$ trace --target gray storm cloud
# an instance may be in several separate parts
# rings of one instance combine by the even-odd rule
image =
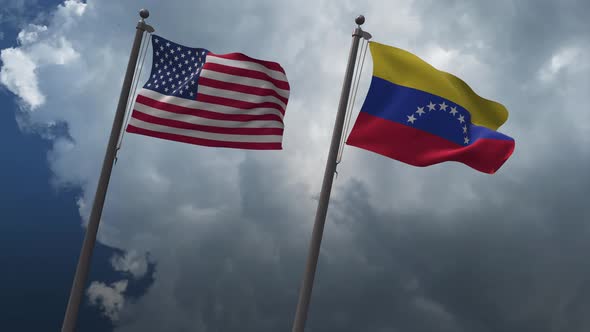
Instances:
[[[465,79],[480,95],[500,101],[510,110],[510,119],[500,130],[516,139],[516,152],[497,174],[488,177],[457,163],[415,168],[347,146],[333,192],[308,323],[309,331],[491,331],[586,332],[590,327],[586,313],[590,304],[590,271],[584,261],[589,241],[587,197],[590,179],[585,169],[590,157],[585,148],[589,116],[584,107],[590,85],[590,64],[585,56],[589,49],[588,2],[510,1],[373,1],[369,2],[333,1],[269,1],[202,3],[153,1],[143,4],[153,12],[150,18],[158,33],[181,43],[222,53],[237,51],[283,64],[292,88],[286,119],[284,151],[271,153],[202,148],[127,134],[112,179],[99,236],[101,242],[132,253],[112,260],[115,269],[145,273],[144,261],[131,259],[148,251],[156,264],[153,284],[141,298],[123,302],[117,293],[116,331],[289,331],[295,308],[339,94],[355,16],[361,12],[368,18],[365,27],[377,41],[408,49],[441,68]],[[67,0],[32,41],[1,54],[20,53],[35,62],[36,92],[43,96],[21,126],[67,123],[69,137],[56,138],[49,157],[56,186],[78,186],[85,192],[79,201],[82,220],[88,216],[134,29],[139,4],[89,1],[81,12],[79,3]],[[36,49],[47,49],[61,39],[76,55],[63,64],[35,60]],[[372,64],[367,57],[355,113],[367,90]],[[5,62],[2,68],[8,82],[17,82],[19,71]],[[28,94],[3,81],[5,86],[24,101]],[[113,293],[111,289],[94,287],[94,299]]]

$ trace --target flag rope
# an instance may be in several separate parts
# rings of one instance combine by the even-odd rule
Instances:
[[[349,101],[344,126],[343,134],[341,138],[338,155],[336,162],[337,165],[341,163],[345,145],[345,142],[348,135],[348,132],[352,116],[352,112],[356,98],[357,93],[360,82],[361,76],[365,61],[366,54],[368,47],[368,41],[362,38],[361,43],[361,53],[363,53],[363,56],[358,58],[356,66],[355,75],[353,81],[353,91]],[[336,171],[336,176],[338,174]]]
[[[133,107],[134,101],[137,95],[137,87],[140,79],[143,66],[147,54],[147,50],[151,40],[150,36],[153,34],[151,32],[147,32],[142,38],[148,41],[144,43],[142,39],[142,45],[140,51],[140,56],[138,69],[134,74],[131,91],[132,91],[132,94],[128,101],[125,116],[125,120],[116,149],[116,154],[114,163],[116,164],[118,159],[118,153],[121,148],[123,141],[124,136],[131,112],[131,108]]]

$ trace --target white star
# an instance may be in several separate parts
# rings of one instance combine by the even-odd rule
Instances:
[[[160,70],[158,70],[159,75],[162,71],[161,68]]]
[[[181,49],[181,47],[177,47],[177,50],[180,51]]]
[[[190,92],[190,96],[193,96],[195,94],[192,92]]]
[[[162,84],[165,85],[166,85],[166,81],[164,80],[162,80]]]
[[[182,83],[182,81],[179,80],[178,83],[180,86]]]
[[[416,113],[420,114],[418,115],[420,116],[425,113],[424,108],[425,107],[418,107]]]
[[[160,75],[160,79],[163,79],[164,76],[162,75]]]
[[[165,58],[168,58],[168,53],[166,53],[164,54]]]
[[[407,116],[408,118],[407,122],[409,122],[413,124],[416,119],[412,113],[411,115]]]
[[[156,90],[159,86],[157,83],[155,86]]]
[[[157,51],[155,52],[156,56],[159,56],[159,51]]]
[[[187,60],[185,60],[185,64],[188,64],[190,62]]]
[[[194,85],[195,83],[194,79],[193,81],[192,79],[191,84]]]
[[[164,65],[163,69],[164,68],[165,71],[168,67],[167,65]]]
[[[182,66],[181,62],[180,64],[179,62],[178,67],[181,68]]]
[[[156,74],[154,74],[153,73],[152,78],[155,78],[156,76]]]
[[[438,105],[440,105],[440,110],[445,111],[447,110],[445,109],[449,106],[447,105],[446,104],[443,100],[443,103]]]
[[[176,87],[176,85],[174,84],[172,84],[172,88],[175,89]]]
[[[176,68],[173,68],[172,71],[175,72],[176,72]]]
[[[176,73],[175,78],[179,78],[179,74],[177,74]]]
[[[191,61],[195,61],[195,57],[193,57],[195,56],[191,57]]]
[[[169,65],[171,65],[172,67],[173,62],[171,61],[169,61]]]
[[[174,49],[170,49],[170,53],[173,54],[174,54],[175,50],[174,52]]]
[[[160,61],[162,63],[164,63],[164,59],[161,58]]]
[[[159,43],[159,39],[154,39],[155,44],[156,43]]]
[[[184,58],[185,56],[184,52],[182,55],[181,53],[181,58]]]
[[[172,77],[170,77],[168,81],[172,82],[170,81],[172,81]]]
[[[176,55],[174,58],[175,61],[178,61],[178,57]]]
[[[164,91],[167,92],[170,90],[167,88],[165,88]]]
[[[451,113],[453,116],[457,113],[459,112],[456,110],[456,107],[451,107],[450,115]]]
[[[147,86],[150,87],[151,85],[151,83],[148,83]]]
[[[164,47],[162,46],[160,46],[160,50],[163,51],[164,49]]]
[[[167,71],[166,74],[168,76],[170,76],[170,71]]]
[[[464,137],[464,144],[468,144],[470,140],[469,139],[468,137]]]
[[[182,74],[185,75],[186,71],[184,70],[183,69]]]
[[[468,127],[464,126],[461,128],[463,129],[463,133],[467,133],[467,128]]]
[[[170,43],[168,41],[166,44],[166,47],[170,47]]]
[[[459,122],[461,123],[465,122],[464,117],[463,115],[460,115],[458,119]]]
[[[435,103],[434,105],[431,101],[428,106],[427,104],[427,106],[429,110],[430,111],[435,110]]]

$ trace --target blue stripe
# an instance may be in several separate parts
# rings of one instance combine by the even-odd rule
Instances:
[[[399,123],[434,134],[464,146],[474,143],[478,139],[483,138],[505,140],[514,140],[507,136],[489,128],[472,124],[470,114],[465,108],[442,97],[419,90],[398,85],[383,79],[373,76],[367,96],[360,112],[365,112],[378,117]]]

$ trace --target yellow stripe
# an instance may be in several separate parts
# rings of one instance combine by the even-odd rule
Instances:
[[[508,119],[508,111],[504,106],[496,102],[482,98],[478,95],[462,80],[451,74],[438,70],[415,55],[401,49],[370,41],[370,48],[373,60],[373,75],[396,84],[424,91],[447,99],[465,108],[470,112],[472,123],[496,130]]]

